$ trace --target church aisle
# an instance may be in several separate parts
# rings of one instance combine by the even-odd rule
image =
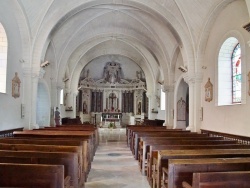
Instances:
[[[100,129],[100,143],[93,161],[90,173],[87,181],[84,188],[148,188],[150,187],[147,181],[146,176],[142,176],[139,169],[138,163],[133,157],[126,143],[125,129]]]

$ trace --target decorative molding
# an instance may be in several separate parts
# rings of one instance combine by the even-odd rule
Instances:
[[[161,88],[163,92],[173,92],[174,90],[174,86],[170,86],[162,85]]]
[[[95,79],[90,77],[89,75],[89,71],[88,69],[80,82],[80,86],[82,90],[84,88],[93,89],[97,89],[95,88],[102,89],[116,89],[125,90],[123,89],[129,90],[127,89],[134,90],[142,89],[146,90],[146,84],[143,77],[142,72],[143,71],[136,71],[136,78],[131,80],[129,78],[129,80],[124,78],[122,68],[119,63],[113,62],[108,62],[104,68],[103,69],[103,77],[100,79]]]

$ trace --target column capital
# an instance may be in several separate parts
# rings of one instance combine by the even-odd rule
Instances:
[[[162,85],[161,87],[162,91],[166,93],[167,92],[173,92],[174,90],[174,86],[172,85]]]
[[[189,74],[185,73],[183,77],[185,82],[189,84],[200,83],[202,82],[203,78],[203,73],[201,72],[197,72],[193,74]]]

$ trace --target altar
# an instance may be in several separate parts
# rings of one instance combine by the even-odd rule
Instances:
[[[101,123],[102,127],[108,127],[110,124],[111,123],[116,127],[121,127],[122,119],[122,113],[111,112],[109,113],[102,113],[101,119]]]

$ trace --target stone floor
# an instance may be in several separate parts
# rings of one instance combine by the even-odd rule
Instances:
[[[121,128],[113,129],[104,128],[100,128],[99,132],[100,134],[100,143],[93,161],[91,170],[87,181],[84,188],[148,188],[150,187],[145,176],[142,176],[139,169],[138,163],[133,157],[129,148],[126,143],[126,130]]]

